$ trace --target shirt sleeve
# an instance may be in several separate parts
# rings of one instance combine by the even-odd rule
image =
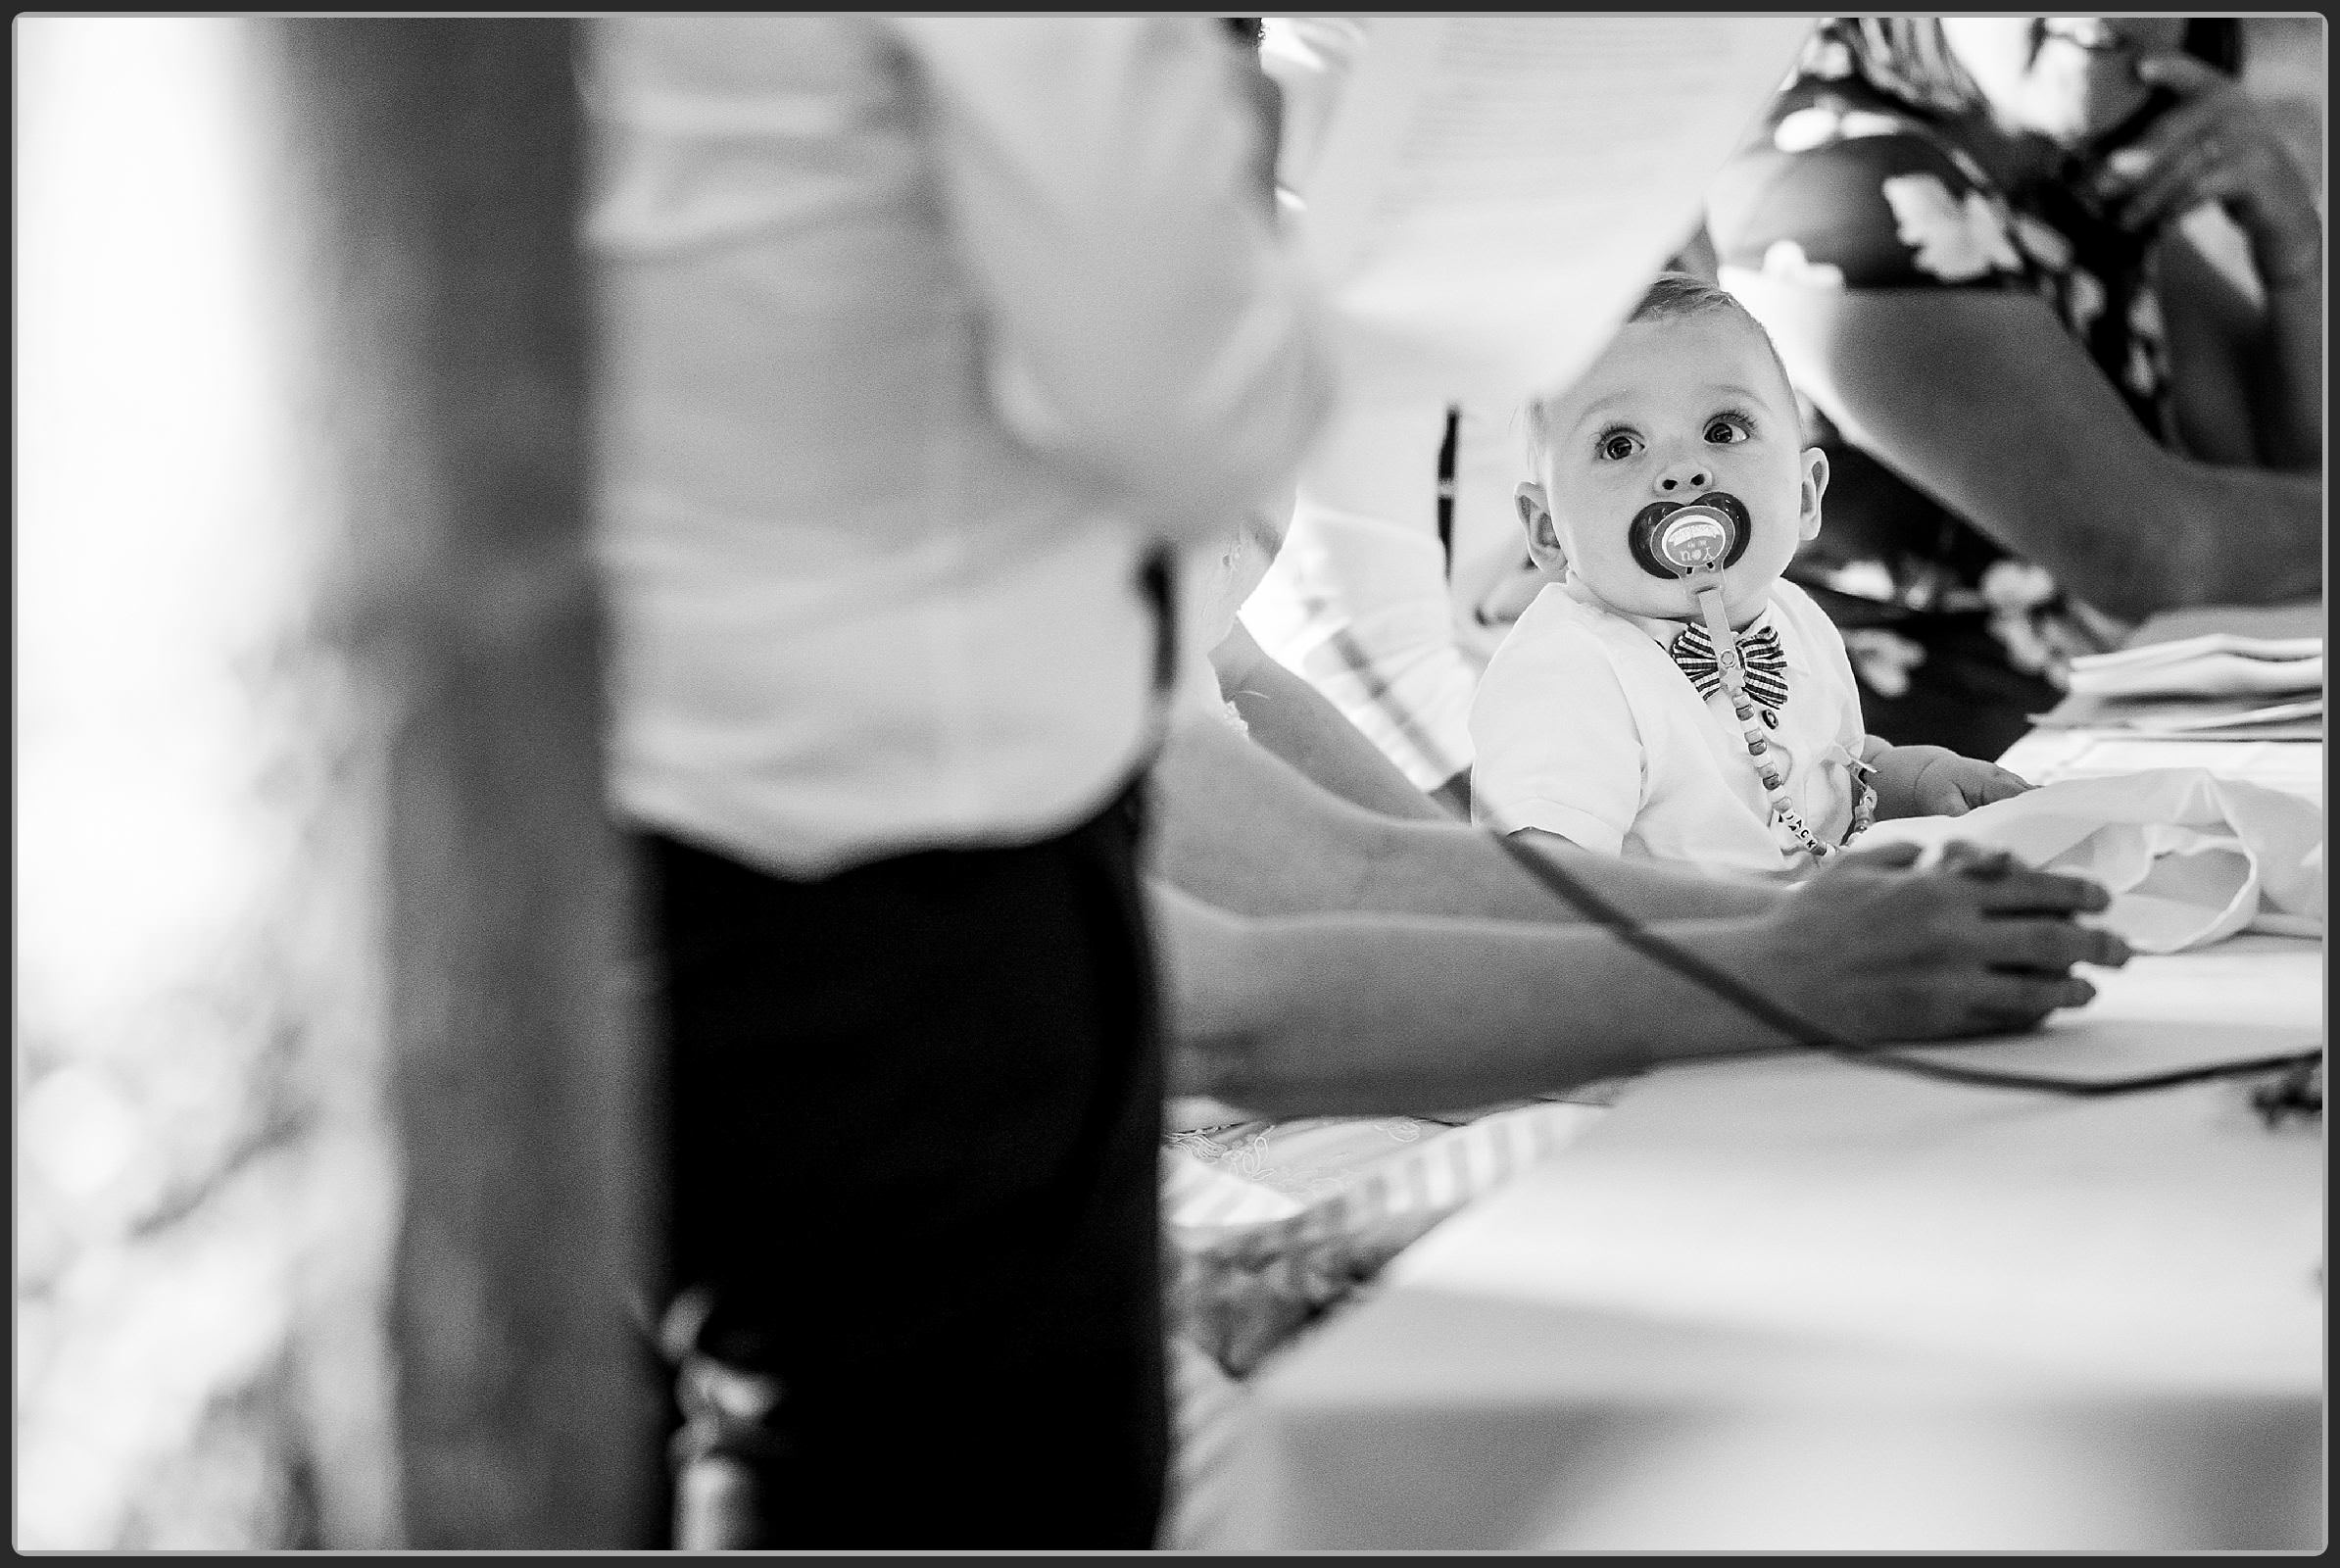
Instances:
[[[1262,161],[1263,116],[1238,88],[1244,62],[1217,24],[1199,16],[971,18],[928,16],[892,21],[930,97],[945,199],[966,267],[993,315],[991,388],[1000,415],[1024,441],[1102,482],[1157,530],[1179,536],[1226,528],[1243,506],[1288,480],[1330,405],[1331,354],[1304,273],[1278,239]]]
[[[1512,637],[1498,650],[1482,680],[1468,720],[1476,753],[1472,776],[1473,818],[1505,833],[1529,826],[1557,834],[1594,853],[1617,855],[1644,803],[1644,747],[1627,696],[1609,657],[1589,634],[1563,625]]]
[[[1710,196],[1709,226],[1721,265],[1826,288],[2028,288],[2008,206],[1956,152],[1911,122],[1872,112],[1812,104],[1779,117],[1768,139],[1727,165]]]

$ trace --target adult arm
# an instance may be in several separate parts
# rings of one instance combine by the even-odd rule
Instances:
[[[2319,470],[2322,447],[2320,273],[2308,281],[2279,284],[2255,302],[2195,244],[2188,232],[2173,227],[2156,244],[2154,256],[2172,369],[2170,400],[2186,454],[2209,463],[2311,473]]]
[[[2036,562],[2086,602],[2126,618],[2188,605],[2279,603],[2313,598],[2321,591],[2321,491],[2316,476],[2208,464],[2168,451],[2141,429],[2099,371],[2036,296],[2001,291],[1832,289],[1741,272],[1730,284],[1769,329],[1797,381],[1850,439],[2011,550]]]
[[[1242,77],[1250,67],[1213,21],[1193,15],[1144,18],[1070,15],[1021,18],[907,17],[889,21],[930,91],[943,188],[962,256],[994,315],[992,385],[1002,414],[1024,439],[1137,506],[1163,533],[1197,536],[1287,479],[1329,406],[1332,368],[1301,271],[1278,244],[1260,186],[1261,128]]]
[[[1242,714],[1253,740],[1324,790],[1349,803],[1385,816],[1437,821],[1451,820],[1311,684],[1263,651],[1240,620],[1210,656],[1224,695]]]
[[[1490,1103],[1689,1057],[1788,1046],[1786,1038],[1600,929],[1359,914],[1246,919],[1157,882],[1152,889],[1171,985],[1173,1088],[1278,1116],[1423,1111]],[[2125,961],[2121,940],[2067,917],[2107,902],[2093,884],[1997,865],[1996,872],[1906,870],[1914,850],[1849,857],[1813,878],[1765,919],[1669,923],[1663,933],[1802,1016],[1858,1042],[1934,1039],[2020,1029],[2094,994],[2071,965]]]
[[[1526,870],[1489,835],[1456,819],[1400,819],[1364,808],[1326,790],[1280,759],[1206,715],[1184,713],[1175,721],[1153,772],[1152,864],[1156,874],[1195,897],[1247,916],[1380,912],[1506,921],[1575,921],[1584,916]],[[1568,847],[1559,852],[1570,869],[1601,896],[1642,919],[1745,915],[1769,911],[1783,895],[1777,886],[1618,860]]]
[[[2233,391],[2228,403],[2248,416],[2251,459],[2262,466],[2305,472],[2319,468],[2322,446],[2321,379],[2323,258],[2322,223],[2311,184],[2260,108],[2234,79],[2199,61],[2173,52],[2139,61],[2139,75],[2179,100],[2134,143],[2108,156],[2093,177],[2098,197],[2111,203],[2120,222],[2133,232],[2159,236],[2155,252],[2173,360],[2180,421],[2201,416],[2200,387]],[[2250,302],[2196,251],[2177,220],[2215,203],[2239,226],[2264,299]]]

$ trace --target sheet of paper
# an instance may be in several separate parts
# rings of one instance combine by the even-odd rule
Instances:
[[[1811,18],[1656,15],[1373,18],[1353,80],[1338,106],[1306,192],[1305,244],[1345,313],[1454,364],[1495,391],[1566,382],[1697,219],[1705,183],[1750,129],[1794,62]]]
[[[2208,655],[2237,655],[2262,662],[2280,662],[2320,659],[2324,641],[2321,636],[2283,637],[2279,638],[2245,636],[2223,630],[2192,637],[2126,646],[2115,652],[2080,657],[2072,662],[2074,669],[2141,668],[2185,663]]]
[[[1567,383],[1590,362],[1651,275],[1692,231],[1707,183],[1751,130],[1792,67],[1813,18],[1658,15],[1372,16],[1303,181],[1302,242],[1337,306],[1345,349],[1344,418],[1307,481],[1326,505],[1430,528],[1437,441],[1444,404],[1458,403],[1508,434],[1516,408],[1534,390]]]

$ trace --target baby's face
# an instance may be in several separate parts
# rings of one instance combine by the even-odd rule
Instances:
[[[1560,564],[1595,597],[1614,610],[1649,617],[1687,619],[1699,614],[1692,585],[1679,578],[1652,576],[1636,559],[1629,539],[1635,516],[1657,502],[1686,503],[1718,491],[1740,502],[1749,523],[1745,552],[1722,573],[1726,606],[1734,627],[1758,613],[1801,542],[1817,534],[1828,465],[1818,449],[1804,449],[1794,400],[1757,328],[1728,310],[1626,325],[1590,369],[1546,411],[1547,445],[1543,480],[1557,550],[1538,549],[1539,527],[1531,521],[1531,546],[1549,570]]]

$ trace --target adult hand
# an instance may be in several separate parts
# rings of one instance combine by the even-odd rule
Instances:
[[[2119,935],[2075,924],[2073,915],[2105,909],[2110,896],[2094,882],[2023,868],[2011,856],[1953,842],[1933,867],[1918,869],[1916,845],[1897,845],[1833,857],[1763,921],[1768,950],[1757,985],[1800,1016],[1860,1043],[1942,1038],[2026,1029],[2057,1008],[2083,1005],[2095,996],[2090,983],[2070,973],[2073,963],[2121,966],[2130,954]]]
[[[2233,78],[2182,53],[2146,56],[2136,66],[2140,79],[2177,95],[2178,105],[2160,117],[2133,144],[2110,153],[2094,178],[2097,195],[2113,206],[2119,221],[2131,232],[2153,232],[2208,202],[2219,202],[2249,237],[2260,276],[2270,288],[2321,276],[2321,227],[2309,181],[2264,116]]]

